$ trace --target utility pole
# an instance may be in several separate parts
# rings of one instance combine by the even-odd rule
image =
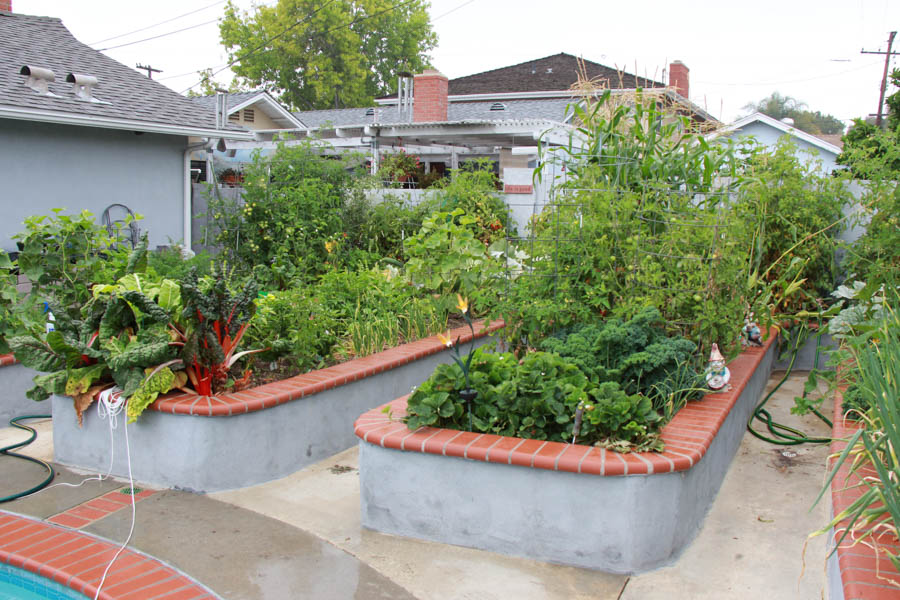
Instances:
[[[892,55],[900,55],[900,53],[892,52],[892,45],[897,32],[892,30],[889,35],[887,52],[861,50],[861,54],[885,54],[885,60],[884,68],[880,91],[880,96],[876,120],[876,126],[880,128],[882,126],[884,98],[886,89],[890,59]]]
[[[146,66],[138,63],[136,66],[137,69],[146,70],[148,78],[152,80],[152,73],[160,73],[164,71],[156,69],[148,65]]]

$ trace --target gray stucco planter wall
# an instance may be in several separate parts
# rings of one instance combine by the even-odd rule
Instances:
[[[133,424],[126,426],[133,477],[146,484],[200,492],[211,492],[249,486],[279,478],[354,445],[353,419],[362,412],[404,393],[428,377],[437,364],[448,361],[445,348],[435,336],[377,354],[243,392],[213,397],[182,394],[159,400]],[[102,420],[93,406],[85,415],[82,429],[77,425],[71,397],[53,397],[55,460],[62,464],[104,473],[110,468],[110,437],[108,421]],[[112,475],[127,476],[125,414],[121,414],[114,432]],[[475,345],[486,343],[490,338],[480,336]],[[455,331],[465,340],[466,331]]]
[[[0,390],[2,390],[2,399],[0,399],[0,427],[6,427],[12,418],[25,415],[42,414],[49,414],[51,410],[51,402],[36,402],[26,397],[24,393],[33,386],[33,378],[37,373],[32,369],[28,368],[17,362],[13,362],[9,354],[9,360],[0,362]],[[1,361],[7,356],[0,356]]]
[[[405,414],[405,398],[391,403],[394,419],[389,422],[378,409],[367,412],[355,424],[360,443],[360,483],[362,526],[385,533],[460,545],[551,562],[618,573],[643,572],[672,562],[696,535],[741,442],[749,416],[758,401],[772,369],[776,349],[771,339],[764,349],[752,349],[731,363],[733,391],[711,395],[683,409],[663,431],[666,452],[620,455],[597,448],[429,428],[411,432],[397,419]]]

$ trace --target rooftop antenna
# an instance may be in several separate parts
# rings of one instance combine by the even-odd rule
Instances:
[[[398,73],[398,110],[400,122],[411,122],[413,111],[413,77],[412,73],[402,71]]]

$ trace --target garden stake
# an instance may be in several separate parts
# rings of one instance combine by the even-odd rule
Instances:
[[[573,432],[572,444],[575,445],[582,423],[583,416],[584,410],[584,402],[580,401],[577,407],[575,414],[575,419],[574,423]]]

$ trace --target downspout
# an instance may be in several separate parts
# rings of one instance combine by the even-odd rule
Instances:
[[[207,139],[201,143],[188,145],[183,154],[183,171],[184,175],[183,182],[183,253],[192,252],[192,188],[190,165],[190,156],[193,151],[210,147],[211,141]]]

